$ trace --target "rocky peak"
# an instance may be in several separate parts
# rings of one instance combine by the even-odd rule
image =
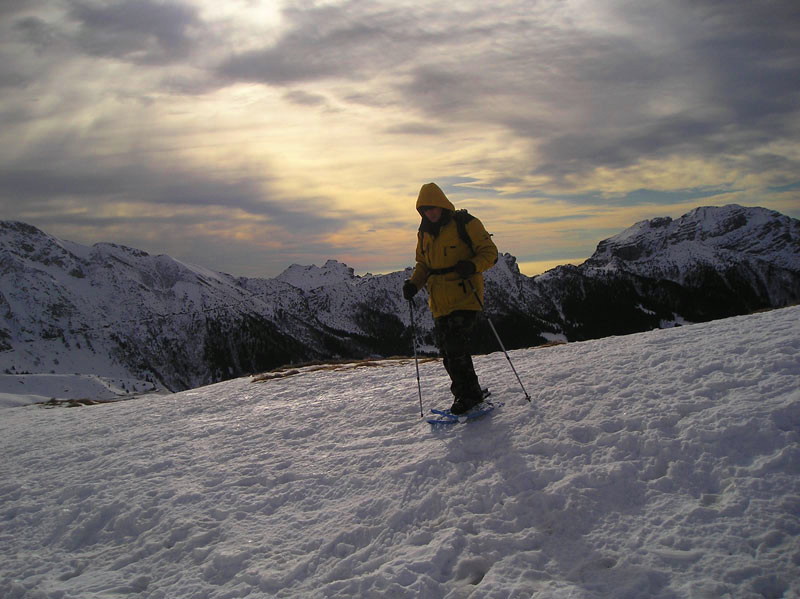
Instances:
[[[275,279],[292,285],[303,290],[308,290],[344,282],[349,282],[357,278],[352,267],[332,259],[326,262],[322,268],[315,265],[306,266],[294,264],[289,267]]]
[[[726,264],[730,256],[752,255],[781,267],[800,271],[800,221],[763,208],[749,208],[736,205],[719,207],[699,207],[675,220],[666,217],[639,222],[615,236],[600,242],[595,253],[587,262],[587,266],[595,268],[610,267],[634,270],[645,265],[658,267],[667,262],[672,270],[700,262]]]

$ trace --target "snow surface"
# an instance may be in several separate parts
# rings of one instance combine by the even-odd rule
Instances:
[[[0,407],[11,407],[46,402],[52,399],[62,400],[77,399],[104,400],[129,399],[138,393],[153,392],[159,390],[155,384],[132,379],[103,377],[94,375],[69,374],[38,374],[12,375],[0,374]]]
[[[526,403],[502,353],[476,358],[479,375],[507,405],[484,419],[435,433],[420,417],[413,360],[384,361],[373,367],[339,366],[256,383],[241,379],[172,395],[74,409],[6,408],[0,421],[0,597],[7,599],[315,597],[646,598],[800,598],[800,306],[730,320],[510,353],[534,401]],[[447,384],[439,362],[420,364],[426,408],[447,405]]]

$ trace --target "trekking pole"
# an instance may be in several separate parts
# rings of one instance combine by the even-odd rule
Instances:
[[[531,398],[524,386],[502,341],[491,319],[485,311],[484,304],[471,280],[466,279],[470,286],[491,328],[507,360],[523,391],[528,402],[531,402]]]
[[[421,381],[420,382],[419,364],[416,346],[416,333],[414,317],[413,302],[413,298],[409,300],[410,318],[412,333],[412,342],[418,387],[420,411],[420,417],[424,417],[422,400]]]

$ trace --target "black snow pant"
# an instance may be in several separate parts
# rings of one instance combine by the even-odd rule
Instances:
[[[456,400],[481,400],[482,393],[474,367],[470,351],[470,344],[473,330],[477,320],[478,312],[471,310],[461,310],[435,319],[435,325],[434,329],[437,347],[443,359],[444,366],[451,380],[451,391]]]

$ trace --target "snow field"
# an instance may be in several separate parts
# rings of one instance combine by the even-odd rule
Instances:
[[[717,322],[534,350],[513,351],[511,357],[534,401],[527,404],[502,353],[476,358],[479,376],[507,406],[481,420],[435,432],[420,418],[413,361],[386,363],[383,367],[316,371],[259,383],[241,379],[172,395],[69,410],[5,409],[0,420],[0,597],[54,599],[130,596],[146,598],[321,597],[391,597],[752,599],[800,597],[800,307]],[[447,380],[440,363],[420,364],[426,409],[447,405]]]
[[[127,399],[135,393],[143,393],[156,391],[158,386],[149,382],[120,377],[116,378],[82,374],[20,374],[16,375],[0,374],[0,408],[13,407],[46,402],[52,399],[62,400],[79,399],[104,400]]]

